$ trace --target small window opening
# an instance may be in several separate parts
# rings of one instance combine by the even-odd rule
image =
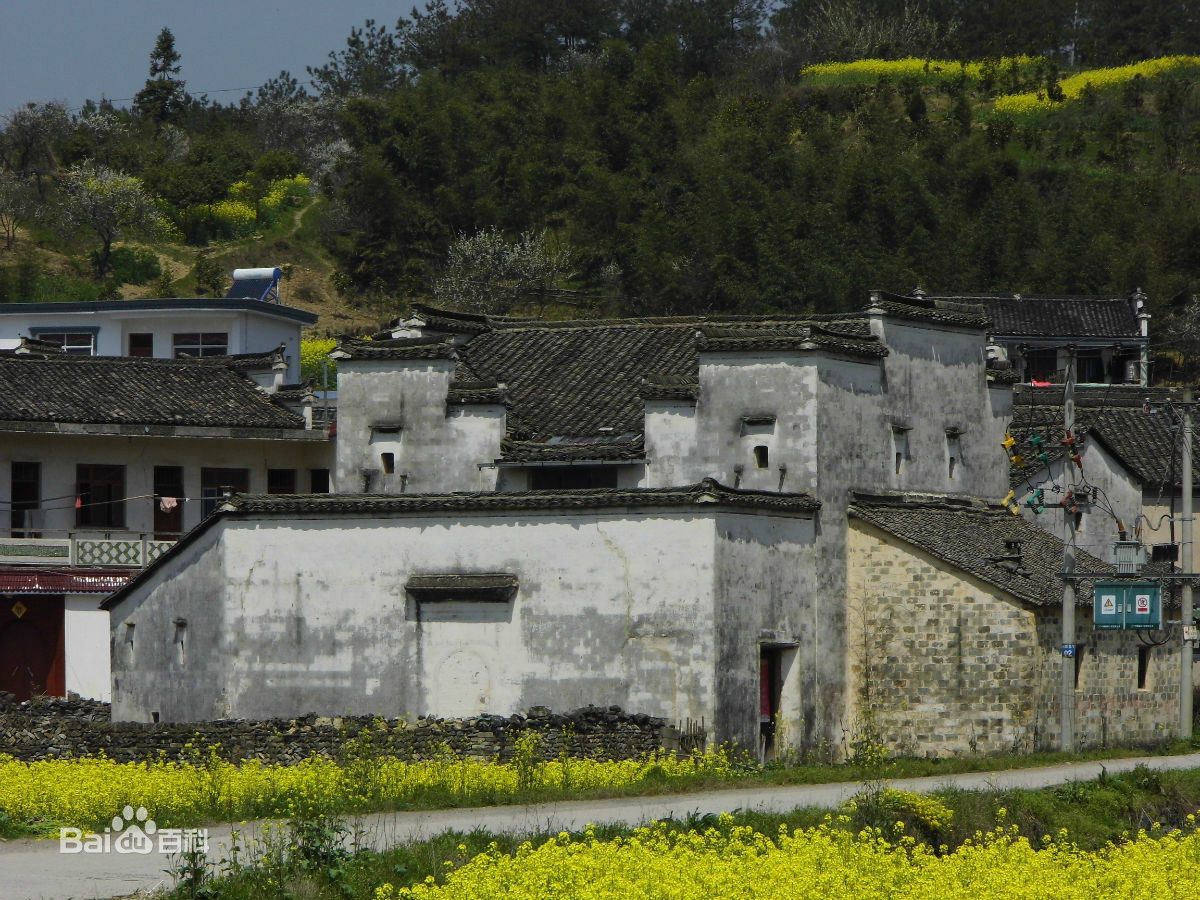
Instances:
[[[381,454],[381,463],[383,474],[394,474],[395,470],[395,455],[391,452],[385,452]]]
[[[956,474],[956,470],[962,454],[959,433],[956,429],[947,429],[947,439],[948,475],[949,479],[954,479]]]
[[[180,618],[174,620],[175,629],[174,640],[177,661],[180,666],[185,665],[185,656],[186,620]]]
[[[154,724],[159,724],[160,720],[160,712],[156,710],[151,712],[152,722]]]
[[[1147,689],[1148,685],[1148,681],[1151,647],[1147,646],[1138,647],[1138,689]]]
[[[756,468],[761,469],[765,469],[769,467],[769,454],[768,447],[764,445],[756,445],[753,451],[755,460]]]
[[[135,624],[127,621],[125,633],[125,643],[127,650],[129,662],[132,662],[134,657],[134,640]]]
[[[1086,647],[1082,646],[1077,646],[1074,664],[1074,687],[1077,691],[1080,687],[1081,681],[1081,675],[1084,658],[1086,651]]]
[[[895,474],[899,475],[902,471],[904,461],[908,459],[909,455],[908,446],[908,432],[907,428],[899,427],[893,427],[892,431],[895,454]]]
[[[956,457],[952,456],[949,459],[948,472],[949,478],[952,479],[955,477],[955,473],[957,461]]]

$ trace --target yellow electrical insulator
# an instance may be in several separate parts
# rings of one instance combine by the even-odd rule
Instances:
[[[1020,453],[1010,456],[1010,462],[1014,465],[1018,467],[1023,467],[1025,463],[1024,457]]]
[[[1009,450],[1015,445],[1016,441],[1010,433],[1006,433],[1005,437],[1001,444],[1007,452]]]
[[[1015,499],[1015,491],[1011,489],[1001,502],[1001,505],[1008,507]]]
[[[1018,504],[1014,503],[1008,507],[1010,512],[1014,516],[1020,516],[1020,508]]]

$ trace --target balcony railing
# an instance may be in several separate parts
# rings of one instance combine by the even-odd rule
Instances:
[[[61,537],[29,537],[19,536],[0,538],[0,565],[31,565],[141,568],[147,566],[173,545],[175,541],[157,540],[145,534],[108,534],[102,535],[69,533]]]

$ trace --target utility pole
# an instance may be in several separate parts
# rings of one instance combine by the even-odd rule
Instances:
[[[1076,597],[1074,576],[1075,564],[1075,530],[1073,522],[1068,521],[1064,543],[1063,564],[1064,582],[1062,600],[1062,660],[1060,706],[1061,751],[1075,752],[1075,665],[1076,643],[1075,610]],[[1064,390],[1064,429],[1068,432],[1073,432],[1075,411],[1074,389],[1075,367],[1075,355],[1073,346],[1069,351]],[[1064,461],[1064,474],[1070,471],[1071,461],[1068,456]]]
[[[1192,428],[1192,391],[1189,387],[1183,392],[1182,475],[1182,491],[1181,558],[1184,572],[1190,574],[1193,570]],[[1184,578],[1181,595],[1181,615],[1184,637],[1181,643],[1181,667],[1179,709],[1179,734],[1182,739],[1190,739],[1193,729],[1193,686],[1192,682],[1193,650],[1189,627],[1193,624],[1193,588],[1190,579]]]

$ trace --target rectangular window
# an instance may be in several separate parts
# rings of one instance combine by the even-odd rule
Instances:
[[[330,474],[328,469],[312,469],[310,473],[310,489],[312,493],[329,493],[330,489]]]
[[[156,540],[175,540],[183,533],[183,507],[184,503],[183,468],[178,466],[155,466],[153,470],[153,479],[154,495],[152,499],[154,536]]]
[[[173,357],[178,358],[183,356],[198,357],[221,356],[228,354],[228,333],[177,333],[173,335]]]
[[[129,357],[141,357],[146,358],[153,357],[153,333],[131,333],[128,337],[129,342],[128,353]]]
[[[617,488],[617,469],[613,466],[553,466],[530,469],[530,489],[535,490],[602,488]]]
[[[214,511],[225,497],[234,493],[245,493],[249,491],[249,470],[234,468],[201,468],[201,513],[204,518]]]
[[[95,334],[91,332],[47,331],[34,330],[33,335],[36,339],[59,345],[67,354],[88,356],[95,355]]]
[[[1077,375],[1077,383],[1101,384],[1105,382],[1105,369],[1100,351],[1080,352],[1076,357]]]
[[[1138,648],[1138,679],[1137,688],[1143,690],[1148,688],[1149,668],[1152,648],[1148,646],[1142,646]]]
[[[41,517],[40,504],[40,463],[14,461],[11,465],[11,495],[10,524],[12,537],[22,537],[35,538],[40,536]]]
[[[1025,382],[1043,382],[1047,383],[1058,380],[1058,355],[1056,350],[1033,350],[1025,352]]]
[[[267,494],[296,494],[296,469],[268,469],[267,476]]]
[[[123,528],[125,524],[125,465],[77,464],[76,526],[83,528]]]

